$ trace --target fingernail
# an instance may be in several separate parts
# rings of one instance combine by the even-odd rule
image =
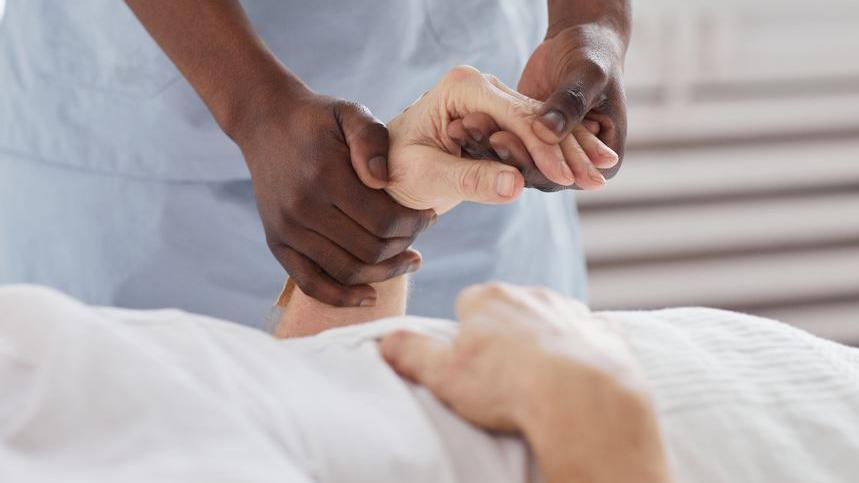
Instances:
[[[471,137],[474,141],[479,143],[483,139],[483,135],[479,130],[475,129],[471,128],[473,129],[468,129],[468,131]]]
[[[618,156],[616,152],[607,146],[598,143],[598,152],[601,156],[617,160]]]
[[[429,226],[431,226],[435,225],[438,221],[438,214],[433,214],[433,216],[430,221]]]
[[[388,182],[388,176],[387,161],[384,156],[377,156],[372,158],[368,161],[368,165],[370,172],[374,178],[383,181]]]
[[[602,174],[595,168],[592,166],[588,168],[588,174],[590,178],[595,182],[599,183],[600,185],[604,185],[606,182],[606,180]]]
[[[362,299],[360,302],[359,306],[362,307],[372,307],[376,305],[376,299],[372,297],[367,297],[369,298]]]
[[[496,178],[496,182],[495,186],[497,194],[504,197],[511,197],[514,192],[515,176],[510,172],[504,171],[506,172],[499,173]]]
[[[499,147],[494,149],[498,157],[502,160],[508,160],[510,157],[510,151],[505,148],[503,148]]]
[[[559,136],[563,133],[566,123],[564,115],[559,111],[555,109],[552,109],[543,114],[539,119],[542,124],[550,130]]]

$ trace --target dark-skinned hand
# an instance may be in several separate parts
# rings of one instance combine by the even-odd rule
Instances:
[[[625,42],[615,30],[596,24],[583,24],[566,27],[553,25],[544,40],[533,53],[523,72],[517,88],[524,95],[545,102],[534,125],[535,133],[546,142],[558,141],[572,132],[578,139],[575,129],[586,119],[599,122],[599,137],[619,158],[614,162],[595,163],[605,177],[609,179],[615,175],[622,162],[627,129],[626,102],[622,81],[623,60],[625,55]],[[577,182],[587,176],[585,169],[573,167]]]
[[[271,251],[304,293],[325,303],[337,306],[373,306],[377,292],[368,284],[383,281],[418,269],[421,261],[419,253],[408,248],[416,236],[436,219],[433,210],[416,211],[401,206],[382,190],[387,184],[387,159],[389,142],[387,128],[362,106],[309,92],[300,96],[284,96],[281,104],[274,102],[251,133],[245,133],[237,138],[250,170],[259,211]]]

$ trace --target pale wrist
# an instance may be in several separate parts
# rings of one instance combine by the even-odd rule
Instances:
[[[554,363],[546,368],[543,377],[535,377],[525,404],[519,408],[518,419],[519,427],[532,449],[545,479],[549,483],[638,481],[644,483],[667,483],[669,479],[659,431],[652,405],[647,395],[616,381],[611,377],[598,371],[566,370]]]
[[[359,324],[387,317],[402,315],[405,313],[408,276],[404,275],[386,281],[372,284],[377,294],[376,305],[369,307],[334,307],[321,302],[303,293],[300,288],[295,287],[281,309],[282,313],[274,332],[276,337],[283,338],[313,335],[331,328]]]

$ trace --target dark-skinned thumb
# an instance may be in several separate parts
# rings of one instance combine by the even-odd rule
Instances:
[[[566,137],[576,126],[582,122],[587,114],[600,101],[608,81],[608,77],[599,66],[591,62],[584,62],[566,76],[567,82],[559,87],[555,92],[546,99],[534,122],[533,129],[536,135],[544,142],[556,144]]]
[[[373,115],[365,106],[355,103],[344,103],[337,108],[338,118],[343,135],[350,152],[350,157],[353,168],[362,183],[371,189],[382,189],[388,185],[388,173],[387,164],[389,145],[389,135],[387,127]]]

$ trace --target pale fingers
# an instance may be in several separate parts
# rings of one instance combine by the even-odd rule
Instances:
[[[619,159],[618,155],[610,148],[601,141],[592,130],[594,128],[584,125],[580,125],[573,129],[572,134],[575,138],[594,166],[600,169],[607,169],[613,167],[618,163]]]
[[[596,167],[592,163],[587,154],[574,136],[571,135],[564,138],[561,142],[561,148],[565,158],[574,174],[576,185],[580,188],[586,190],[592,190],[601,189],[606,183],[605,179]]]

